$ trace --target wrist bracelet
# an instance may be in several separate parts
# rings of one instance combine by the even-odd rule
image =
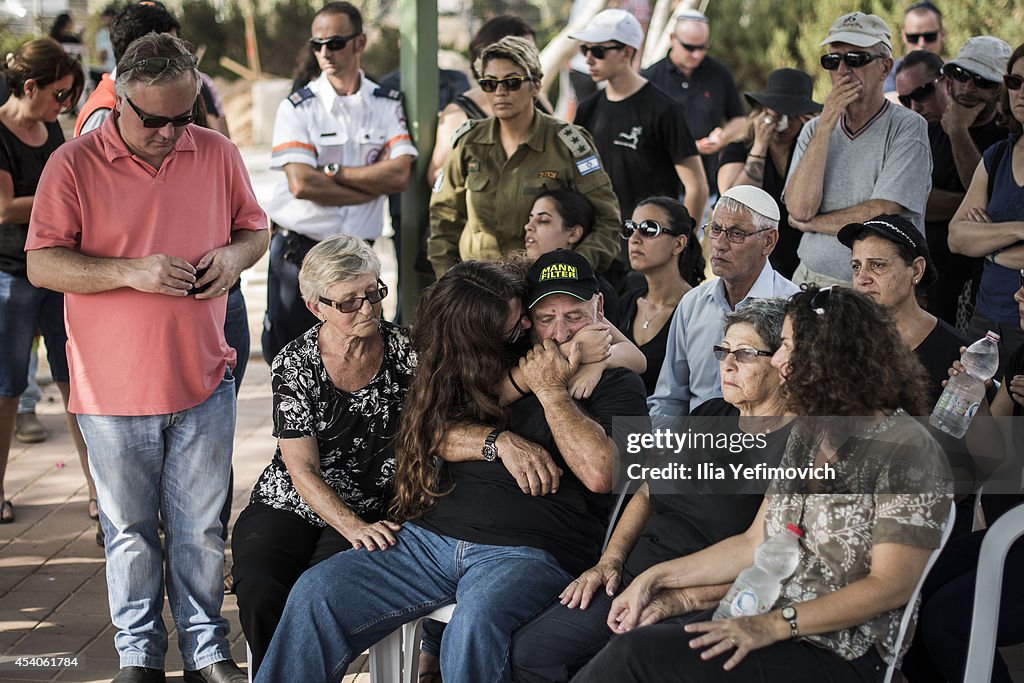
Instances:
[[[525,391],[515,382],[513,375],[511,367],[508,371],[507,376],[513,387],[521,396],[527,396],[528,392]]]
[[[748,157],[758,158],[761,159],[765,159],[767,155],[759,155],[751,153],[748,153]]]

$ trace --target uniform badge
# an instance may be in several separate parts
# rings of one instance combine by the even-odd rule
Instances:
[[[538,172],[538,177],[542,178],[551,179],[557,179],[558,175],[557,171],[542,171],[544,170]]]
[[[480,169],[480,165],[479,161],[475,160],[470,160],[467,164],[467,172],[478,172]]]
[[[587,175],[601,169],[600,161],[596,155],[591,155],[581,159],[579,159],[575,162],[580,175]]]
[[[287,99],[293,106],[298,107],[303,102],[311,98],[315,97],[315,95],[311,89],[307,87],[304,87],[290,94]]]

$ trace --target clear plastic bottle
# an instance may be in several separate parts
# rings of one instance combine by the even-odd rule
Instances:
[[[930,424],[956,438],[963,438],[985,395],[985,382],[993,377],[998,367],[998,344],[1000,336],[989,330],[985,337],[972,344],[961,357],[961,362],[967,372],[950,378],[930,417]]]
[[[734,617],[751,616],[767,612],[773,607],[780,593],[782,582],[792,575],[799,563],[800,555],[799,539],[803,537],[803,531],[796,525],[788,524],[785,531],[766,540],[756,549],[754,564],[740,572],[727,594],[721,601],[713,617],[714,620]]]

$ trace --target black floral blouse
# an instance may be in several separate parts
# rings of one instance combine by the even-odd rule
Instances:
[[[407,330],[386,322],[381,322],[380,329],[385,344],[381,368],[365,387],[355,392],[346,392],[333,385],[323,364],[317,342],[320,323],[288,345],[275,357],[272,367],[274,436],[280,439],[312,436],[317,439],[322,477],[353,511],[368,521],[381,519],[390,500],[395,467],[392,441],[396,434],[402,404],[417,362]],[[327,525],[309,506],[295,488],[278,446],[271,462],[256,482],[250,501],[293,513],[320,528]]]

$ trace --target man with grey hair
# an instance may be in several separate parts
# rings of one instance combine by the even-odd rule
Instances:
[[[188,682],[243,683],[247,678],[230,659],[227,621],[221,616],[224,545],[219,514],[228,492],[235,412],[233,368],[236,352],[226,344],[223,331],[228,286],[267,249],[266,219],[255,198],[242,159],[233,144],[221,135],[194,125],[200,83],[195,59],[184,42],[169,35],[150,33],[131,43],[117,66],[115,109],[97,132],[68,142],[51,158],[40,181],[26,246],[29,278],[33,283],[65,293],[71,379],[70,410],[78,416],[98,490],[104,535],[109,602],[121,668],[115,682],[162,682],[168,634],[161,615],[165,581]],[[165,575],[158,525],[163,518],[167,559]]]
[[[761,189],[747,185],[738,185],[725,192],[716,204],[711,222],[703,227],[710,245],[710,264],[714,277],[686,293],[680,301],[672,318],[664,361],[655,390],[648,400],[651,416],[683,416],[708,399],[721,396],[719,366],[711,348],[722,340],[723,332],[723,316],[755,298],[787,297],[798,291],[798,287],[774,271],[768,258],[778,241],[779,207],[773,198]]]
[[[800,263],[792,278],[796,283],[813,282],[823,286],[834,284],[850,285],[850,251],[836,240],[838,230],[850,222],[860,222],[881,213],[902,214],[923,232],[923,215],[931,184],[932,164],[925,121],[913,111],[889,102],[882,93],[883,83],[892,67],[890,30],[883,20],[875,15],[854,12],[837,18],[823,43],[830,51],[821,57],[821,65],[830,73],[833,89],[826,98],[821,115],[804,126],[797,141],[784,194],[790,225],[803,232],[798,251]]]

